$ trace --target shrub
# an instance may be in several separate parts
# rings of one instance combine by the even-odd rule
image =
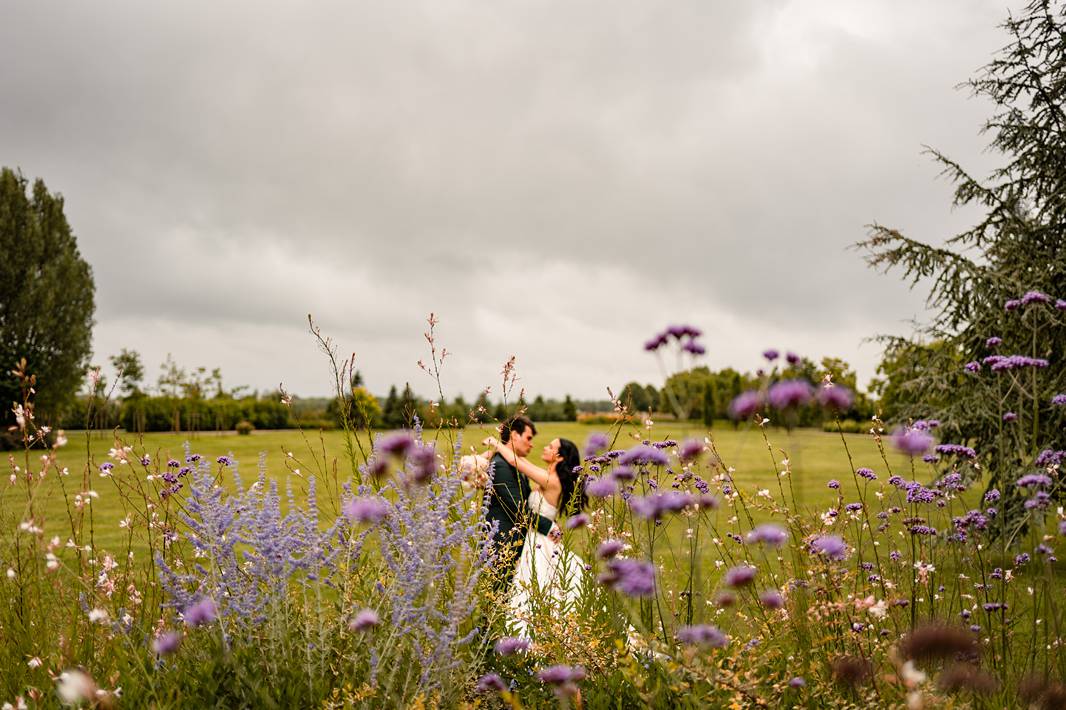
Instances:
[[[256,427],[250,422],[246,420],[242,420],[236,424],[235,428],[236,432],[240,435],[250,435]]]

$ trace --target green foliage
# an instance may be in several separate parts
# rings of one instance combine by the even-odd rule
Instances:
[[[120,426],[129,432],[188,431],[211,431],[232,430],[244,419],[259,429],[284,429],[294,426],[288,408],[275,397],[230,399],[225,398],[197,399],[167,396],[151,397],[144,395],[130,397],[120,402],[104,401],[101,397],[79,396],[74,405],[60,423],[62,427],[69,429],[85,428],[87,419],[91,415],[90,428],[105,429]]]
[[[565,398],[562,411],[564,421],[576,421],[577,415],[577,409],[575,404],[569,394]]]
[[[719,400],[717,392],[717,378],[711,377],[704,384],[703,400],[702,405],[702,420],[705,426],[709,427],[713,426],[714,419],[719,409]]]
[[[407,382],[398,403],[398,416],[399,426],[408,428],[413,426],[415,416],[419,414],[421,403]]]
[[[139,353],[123,348],[119,354],[111,357],[110,362],[118,374],[120,392],[127,397],[134,396],[141,393],[141,384],[144,377],[144,368]]]
[[[373,397],[364,387],[356,385],[344,399],[332,398],[326,408],[325,415],[333,426],[339,427],[343,426],[341,407],[345,407],[345,413],[352,427],[358,430],[380,428],[385,424],[382,410],[377,398]]]
[[[1063,98],[1066,85],[1066,9],[1061,2],[1034,0],[1003,25],[1011,40],[968,85],[974,94],[992,101],[994,109],[984,128],[991,137],[990,148],[1003,156],[1004,164],[983,181],[970,176],[961,165],[936,150],[928,151],[955,185],[954,205],[981,208],[985,215],[975,226],[947,240],[943,248],[925,244],[883,225],[874,225],[867,239],[860,243],[871,267],[897,270],[912,286],[922,281],[931,283],[927,304],[936,312],[931,322],[919,330],[914,340],[887,337],[882,389],[885,407],[898,419],[922,417],[935,412],[943,424],[942,435],[954,441],[972,441],[992,470],[990,485],[997,486],[1031,461],[1033,453],[1043,447],[1066,449],[1066,429],[1062,409],[1051,406],[1051,396],[1066,390],[1066,330],[1061,311],[1039,303],[1008,311],[1004,304],[1034,290],[1062,298],[1066,275],[1066,116]],[[985,343],[992,335],[1004,340],[999,352],[1047,359],[1052,365],[1044,371],[989,373],[986,367],[978,378],[963,376],[962,364],[995,353]],[[1006,435],[1001,418],[1009,409],[1019,416],[1014,434]]]
[[[9,374],[22,357],[27,360],[26,371],[35,373],[38,379],[37,401],[38,415],[43,420],[56,421],[72,400],[83,378],[90,352],[94,307],[94,286],[91,269],[81,256],[74,236],[64,214],[64,202],[61,195],[50,193],[41,179],[35,180],[28,196],[28,182],[22,175],[5,167],[0,170],[0,334],[0,423],[0,448],[12,421],[11,404],[19,400],[18,385]]]
[[[403,415],[396,387],[391,386],[384,404],[382,412],[383,423],[386,428],[392,429],[401,427],[403,424]]]
[[[242,420],[235,425],[235,430],[238,435],[246,436],[251,434],[255,427],[252,423],[246,420]]]
[[[703,418],[703,399],[705,384],[714,377],[707,366],[699,366],[688,370],[675,373],[668,378],[664,385],[664,406],[682,419]],[[668,402],[671,406],[667,407]]]

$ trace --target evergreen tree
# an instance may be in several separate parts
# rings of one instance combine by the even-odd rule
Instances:
[[[407,382],[400,399],[399,406],[402,427],[412,427],[413,425],[415,416],[418,415],[420,402],[415,396]]]
[[[40,423],[58,420],[64,409],[72,403],[84,377],[89,360],[94,310],[94,286],[91,268],[80,255],[75,237],[64,215],[64,202],[61,195],[49,193],[43,181],[38,178],[31,187],[22,175],[3,167],[0,172],[0,355],[0,445],[7,438],[8,426],[13,425],[12,403],[21,401],[19,382],[9,374],[24,357],[26,361],[25,373],[36,375],[35,395],[36,415]]]
[[[399,428],[403,426],[403,415],[396,386],[392,385],[389,391],[383,408],[383,412],[382,416],[385,426],[390,429]]]
[[[547,407],[544,399],[541,395],[537,395],[529,408],[527,413],[530,418],[535,421],[545,421],[548,417]]]
[[[712,377],[705,382],[703,394],[702,409],[702,416],[704,425],[708,427],[713,426],[714,420],[717,414],[717,378]]]
[[[577,408],[570,395],[567,394],[564,401],[562,412],[564,421],[576,421],[577,417]]]
[[[1005,162],[984,181],[971,176],[962,165],[936,150],[928,151],[956,185],[954,205],[980,207],[985,214],[975,226],[934,247],[876,223],[861,245],[872,267],[898,270],[913,286],[920,281],[932,284],[927,301],[936,315],[911,339],[885,337],[888,355],[894,359],[917,351],[931,358],[898,388],[900,418],[935,416],[942,421],[941,436],[949,441],[970,441],[978,451],[989,475],[988,485],[1003,490],[1013,514],[1023,514],[1010,481],[1042,448],[1066,449],[1066,408],[1052,405],[1053,395],[1066,391],[1066,316],[1066,224],[1066,113],[1063,96],[1066,79],[1066,4],[1060,1],[1031,0],[1021,14],[1004,22],[1010,41],[968,85],[974,94],[991,101],[995,109],[985,125],[993,149]],[[1047,361],[1050,367],[991,370],[985,357],[1015,354]],[[1007,410],[1017,418],[1008,429],[1002,422]],[[963,372],[962,364],[969,361],[974,372]],[[920,349],[931,342],[936,348]]]

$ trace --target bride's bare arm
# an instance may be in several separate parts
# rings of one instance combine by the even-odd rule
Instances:
[[[543,489],[548,485],[549,480],[549,476],[546,470],[542,469],[523,458],[517,457],[512,449],[506,445],[497,443],[497,450],[504,458],[509,463],[517,468],[519,472]]]

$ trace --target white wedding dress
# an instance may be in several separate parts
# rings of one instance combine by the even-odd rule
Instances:
[[[585,573],[585,563],[581,558],[547,536],[538,532],[534,525],[527,534],[516,569],[508,611],[508,624],[513,634],[529,639],[533,610],[549,611],[556,617],[571,610],[578,600]],[[543,497],[539,490],[533,490],[528,497],[527,503],[532,513],[541,515],[553,521],[557,520],[558,510]]]

